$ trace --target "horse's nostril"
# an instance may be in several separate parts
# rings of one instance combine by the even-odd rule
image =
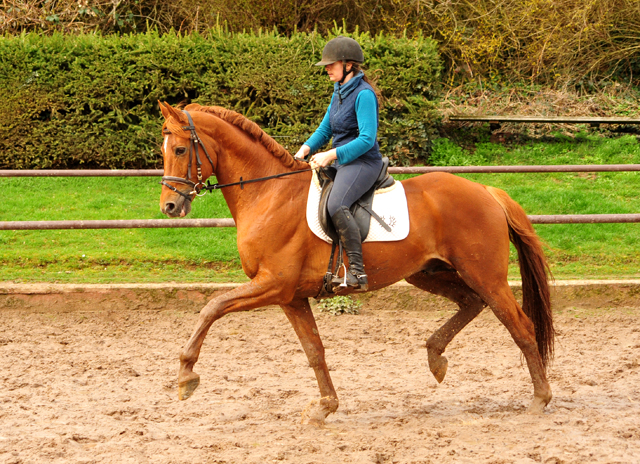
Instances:
[[[168,201],[165,205],[165,211],[168,213],[170,213],[174,211],[176,207],[175,203],[169,202]]]

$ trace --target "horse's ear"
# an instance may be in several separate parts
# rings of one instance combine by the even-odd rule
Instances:
[[[159,106],[162,113],[162,114],[166,120],[167,119],[171,116],[171,112],[170,111],[171,107],[168,103],[164,103],[160,101],[158,101]]]
[[[182,111],[176,109],[166,102],[162,102],[158,101],[160,108],[161,112],[165,119],[169,119],[171,117],[178,122],[187,123],[186,117]]]

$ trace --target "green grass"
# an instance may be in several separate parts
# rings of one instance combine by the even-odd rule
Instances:
[[[176,229],[55,230],[51,231],[0,231],[0,280],[63,282],[94,282],[183,281],[223,281],[244,279],[235,244],[236,234],[234,228],[181,228]],[[159,209],[160,186],[156,178],[9,178],[0,180],[5,199],[0,220],[64,220],[153,219],[164,218]],[[190,218],[231,217],[220,191],[195,200]]]
[[[245,280],[237,256],[235,228],[187,229],[60,230],[54,231],[0,231],[0,281],[104,283],[119,282],[208,282]],[[1,178],[0,183],[4,198],[0,221],[131,219],[163,218],[158,205],[160,186],[156,178]],[[588,174],[566,173],[562,174],[486,174],[464,175],[469,179],[504,189],[531,214],[571,214],[640,213],[640,173],[608,173]],[[573,224],[569,225],[536,225],[536,229],[549,247],[547,252],[556,279],[581,278],[623,278],[640,277],[640,224]],[[462,149],[443,139],[435,144],[434,158],[440,164],[597,164],[640,163],[640,145],[635,137],[605,138],[581,135],[574,139],[558,137],[552,142],[537,142],[522,146],[505,146],[488,143],[478,144],[473,152]],[[230,217],[220,191],[196,199],[190,218]],[[515,255],[512,251],[510,278],[519,278]]]

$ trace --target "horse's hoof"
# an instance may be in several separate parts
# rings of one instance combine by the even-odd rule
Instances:
[[[429,367],[431,371],[438,383],[442,383],[446,375],[447,370],[448,366],[448,361],[446,357],[439,355],[432,355],[430,353],[428,357]]]
[[[324,428],[326,424],[324,419],[323,418],[315,417],[303,417],[300,424],[307,425],[318,428]]]
[[[527,410],[527,414],[538,415],[543,414],[544,410],[546,406],[549,402],[551,398],[547,399],[536,397],[535,396],[533,401]]]
[[[328,414],[321,406],[319,400],[313,400],[304,409],[301,414],[301,423],[307,425],[312,425],[318,427],[323,427],[325,424],[325,419]]]
[[[325,418],[330,414],[335,412],[338,407],[338,402],[337,398],[331,397],[324,397],[320,399],[313,400],[306,406],[301,415],[302,417],[301,423],[318,427],[323,427],[325,424]]]
[[[179,383],[179,400],[185,400],[191,397],[193,393],[199,385],[199,375],[194,373],[192,378],[188,380]]]

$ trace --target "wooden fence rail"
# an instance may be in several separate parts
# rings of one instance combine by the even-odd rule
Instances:
[[[233,218],[219,218],[217,219],[162,219],[140,220],[119,220],[55,221],[14,221],[0,222],[0,230],[70,230],[93,229],[123,229],[146,228],[163,228],[236,227]],[[593,214],[589,215],[528,215],[533,224],[590,224],[613,223],[640,223],[640,214]]]
[[[541,124],[587,124],[593,127],[598,127],[602,124],[617,125],[636,125],[640,124],[640,118],[614,117],[584,116],[543,116],[499,115],[450,115],[448,120],[458,122],[489,122],[491,132],[500,129],[502,123],[518,123]]]
[[[611,164],[607,165],[542,165],[520,166],[432,166],[410,167],[390,167],[388,171],[392,174],[419,174],[433,172],[466,173],[537,173],[570,172],[609,172],[640,171],[640,164]],[[159,177],[163,176],[163,170],[154,169],[132,170],[86,169],[88,170],[0,170],[0,178],[5,177]]]
[[[56,230],[99,229],[150,228],[236,227],[233,218],[219,218],[217,219],[169,219],[123,220],[29,221],[0,221],[0,230]],[[388,170],[392,173],[403,174],[415,174],[431,172],[468,173],[529,173],[576,172],[609,172],[640,171],[640,164],[623,164],[621,165],[560,165],[538,166],[458,166],[436,167],[393,167]],[[94,170],[0,170],[0,177],[158,177],[163,175],[163,170],[112,170],[96,169]],[[530,215],[529,218],[533,224],[584,224],[607,223],[640,223],[640,214],[593,214],[589,215]]]

